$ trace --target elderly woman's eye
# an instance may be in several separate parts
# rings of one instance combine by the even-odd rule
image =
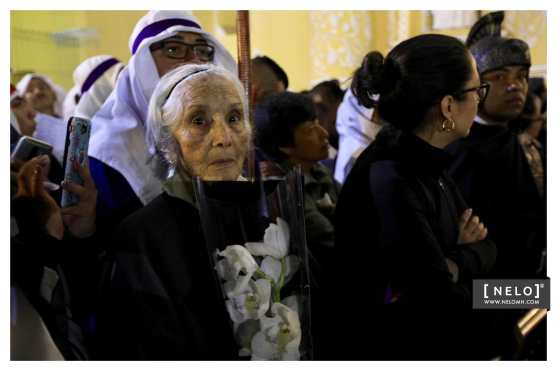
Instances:
[[[197,125],[195,126],[200,126],[204,125],[207,121],[204,116],[198,115],[194,116],[193,116],[191,120],[192,124]]]
[[[240,112],[236,111],[235,111],[231,113],[230,112],[228,119],[228,123],[231,124],[236,124],[241,122],[242,120],[242,116]]]

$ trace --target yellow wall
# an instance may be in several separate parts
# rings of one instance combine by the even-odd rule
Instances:
[[[425,32],[431,32],[431,15],[426,11],[250,11],[250,19],[252,55],[265,54],[276,60],[286,71],[290,80],[290,90],[297,91],[309,88],[315,83],[328,78],[339,78],[344,84],[368,50],[378,50],[385,54],[397,43],[406,38]],[[11,67],[15,73],[12,77],[16,82],[23,72],[31,70],[48,75],[56,82],[68,89],[73,85],[71,76],[74,68],[85,58],[100,54],[111,54],[126,62],[129,57],[128,39],[133,27],[145,11],[11,11]],[[504,28],[508,34],[525,39],[531,44],[533,64],[545,70],[547,47],[546,17],[544,12],[534,11],[511,11],[506,13]],[[213,34],[236,56],[235,11],[193,11],[203,27]],[[77,45],[59,44],[51,37],[51,33],[73,28],[90,28],[96,30],[98,38]],[[467,28],[434,31],[465,38]]]

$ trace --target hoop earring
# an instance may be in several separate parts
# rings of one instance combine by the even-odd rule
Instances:
[[[445,119],[442,123],[441,127],[441,131],[446,132],[450,132],[456,129],[456,125],[453,119]]]

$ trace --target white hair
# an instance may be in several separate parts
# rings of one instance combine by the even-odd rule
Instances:
[[[248,120],[249,114],[248,100],[246,92],[237,77],[225,68],[212,64],[189,64],[179,66],[165,74],[158,83],[150,100],[146,125],[146,139],[149,152],[149,160],[156,176],[160,179],[166,179],[173,176],[181,161],[181,153],[179,145],[173,135],[173,129],[175,125],[179,124],[185,109],[184,99],[194,82],[204,77],[213,76],[224,77],[234,85],[241,100],[244,113],[244,124],[249,133],[251,133],[251,126]]]

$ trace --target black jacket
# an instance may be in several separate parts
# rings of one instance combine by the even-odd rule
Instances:
[[[387,126],[358,159],[341,190],[335,215],[336,251],[335,260],[329,262],[328,296],[335,297],[342,295],[341,304],[332,304],[342,321],[332,326],[337,339],[344,339],[338,344],[322,344],[326,358],[341,359],[478,359],[489,357],[493,349],[482,349],[483,341],[472,340],[478,326],[473,324],[475,315],[471,310],[471,279],[485,274],[494,263],[496,252],[494,244],[488,240],[468,245],[457,245],[458,231],[458,218],[467,207],[445,169],[451,160],[447,153],[431,146],[414,135],[402,134]],[[458,265],[460,273],[457,282],[453,282],[445,258],[450,258]],[[314,328],[319,326],[323,316],[315,315]]]
[[[454,154],[455,160],[450,169],[450,173],[459,187],[464,197],[488,228],[490,237],[498,246],[498,259],[492,274],[494,278],[527,278],[544,277],[546,273],[544,257],[546,246],[546,211],[545,202],[539,195],[527,160],[515,133],[504,127],[474,123],[468,136],[450,146],[449,151]]]
[[[114,263],[108,284],[104,291],[98,321],[99,340],[97,357],[102,359],[153,360],[217,360],[237,358],[238,350],[233,338],[233,334],[226,309],[214,275],[201,227],[199,211],[187,202],[164,193],[143,208],[129,216],[122,223],[117,241],[110,250]]]

